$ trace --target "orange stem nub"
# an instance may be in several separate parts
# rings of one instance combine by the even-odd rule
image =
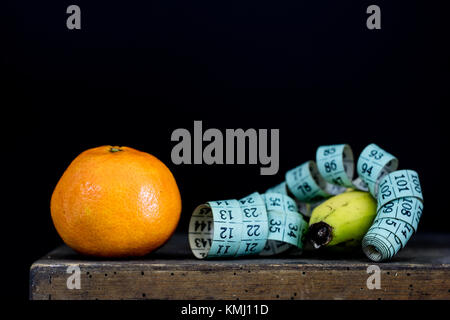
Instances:
[[[115,152],[124,151],[119,147],[112,147],[108,150],[113,153]]]

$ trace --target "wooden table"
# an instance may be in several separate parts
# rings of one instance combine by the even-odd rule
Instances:
[[[37,261],[30,268],[30,299],[38,300],[57,299],[242,299],[415,299],[450,299],[450,234],[423,234],[419,233],[412,238],[407,247],[403,250],[390,262],[376,264],[381,268],[380,279],[381,289],[368,289],[366,284],[368,278],[367,267],[374,264],[362,254],[345,257],[310,251],[306,251],[300,256],[291,255],[267,258],[253,258],[222,260],[197,260],[191,255],[185,234],[175,234],[164,247],[142,259],[122,260],[104,260],[85,257],[77,254],[66,246],[59,247]],[[80,289],[68,289],[67,280],[71,275],[73,280],[76,275],[67,273],[70,266],[76,271],[79,266]]]

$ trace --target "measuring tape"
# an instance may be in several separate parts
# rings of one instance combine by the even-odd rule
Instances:
[[[304,237],[307,229],[307,223],[301,215],[310,216],[314,208],[330,197],[344,192],[349,188],[369,192],[378,200],[377,215],[371,227],[363,239],[361,248],[370,260],[377,261],[390,259],[404,246],[417,228],[423,209],[423,199],[418,174],[411,170],[397,170],[399,160],[373,143],[368,145],[362,152],[356,164],[358,177],[354,179],[355,165],[352,149],[346,143],[319,147],[316,153],[316,162],[308,161],[293,169],[286,172],[285,181],[269,189],[262,195],[254,193],[240,200],[211,201],[196,208],[192,216],[189,227],[189,243],[196,258],[231,257],[251,254],[272,255],[283,252],[292,247],[302,249]]]
[[[400,249],[404,248],[411,235],[416,232],[419,220],[423,210],[423,199],[418,174],[411,170],[397,170],[399,160],[373,143],[368,145],[362,152],[357,162],[356,169],[358,177],[353,179],[355,165],[352,151],[349,145],[341,144],[318,147],[316,154],[316,163],[309,161],[287,172],[285,182],[274,188],[281,191],[284,185],[287,194],[292,194],[295,198],[299,207],[305,206],[304,204],[310,203],[318,205],[326,198],[343,192],[345,187],[369,192],[378,200],[377,215],[372,226],[363,239],[362,248],[367,257],[374,261],[390,260]],[[307,215],[312,211],[306,210]]]
[[[412,234],[417,231],[418,224],[423,211],[423,197],[418,175],[414,170],[398,170],[387,175],[382,179],[378,185],[378,200],[377,215],[373,224],[365,236],[362,241],[362,247],[365,254],[373,261],[379,261],[391,259],[400,249],[405,247]]]
[[[396,170],[398,163],[397,159],[374,144],[371,144],[364,149],[359,158],[357,164],[357,170],[359,177],[353,181],[354,169],[354,164],[353,153],[349,145],[343,144],[338,145],[322,146],[318,148],[316,155],[316,162],[312,161],[308,161],[286,173],[285,179],[288,191],[295,196],[295,198],[302,202],[314,202],[343,192],[348,188],[352,188],[364,191],[370,191],[372,195],[376,197],[378,183],[382,177],[392,171]]]
[[[222,257],[235,257],[258,254],[265,255],[271,255],[283,252],[294,246],[301,249],[304,241],[304,234],[307,228],[307,223],[302,217],[294,200],[287,196],[279,193],[268,193],[261,195],[256,192],[240,200],[211,201],[197,207],[192,215],[189,226],[189,243],[194,256],[200,259]]]
[[[274,255],[285,251],[294,246],[300,249],[304,248],[303,247],[304,238],[308,225],[299,212],[297,205],[294,200],[286,195],[279,193],[266,193],[263,196],[265,201],[268,219],[269,232],[266,245],[260,255]]]

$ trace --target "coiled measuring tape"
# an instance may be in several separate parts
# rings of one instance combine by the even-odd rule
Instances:
[[[379,261],[391,259],[400,249],[405,247],[412,234],[417,231],[418,224],[423,211],[423,197],[418,175],[414,170],[399,170],[386,175],[379,184],[377,215],[373,224],[364,237],[362,241],[362,247],[365,254],[373,261]]]
[[[307,224],[299,212],[294,200],[285,195],[277,193],[268,193],[261,195],[256,192],[240,200],[211,201],[197,207],[194,211],[189,224],[189,243],[194,256],[200,259],[223,257],[235,257],[258,254],[265,255],[272,255],[285,251],[293,246],[302,248]]]
[[[356,169],[358,177],[354,179],[355,164],[351,147],[345,144],[318,147],[316,154],[316,162],[308,161],[286,173],[284,182],[267,190],[263,196],[256,193],[240,200],[211,201],[196,208],[192,216],[189,227],[189,243],[196,258],[231,257],[252,254],[271,255],[286,251],[293,246],[301,249],[307,225],[300,212],[309,217],[313,209],[329,197],[343,192],[350,188],[369,192],[378,200],[377,215],[362,242],[362,249],[370,260],[379,261],[390,259],[404,246],[416,230],[423,211],[423,198],[418,174],[411,170],[397,170],[399,160],[373,143],[368,145],[362,152],[357,162]]]
[[[294,195],[297,200],[304,202],[314,202],[343,192],[348,188],[352,188],[364,191],[370,191],[372,195],[376,197],[378,182],[385,175],[395,170],[398,165],[398,160],[390,154],[384,151],[375,144],[371,144],[364,149],[359,158],[357,164],[357,170],[359,177],[353,181],[354,169],[354,164],[353,153],[349,145],[343,144],[339,145],[322,146],[318,148],[316,155],[316,162],[312,161],[308,161],[297,167],[287,172],[285,176],[286,185],[290,193]]]
[[[314,207],[325,201],[328,197],[342,193],[348,188],[364,191],[368,191],[378,200],[377,215],[372,226],[365,236],[362,242],[362,248],[368,258],[374,261],[386,260],[392,258],[400,249],[404,247],[411,236],[417,229],[418,223],[423,210],[423,199],[419,179],[417,173],[411,170],[403,170],[395,171],[398,166],[398,159],[375,144],[368,145],[362,152],[357,162],[356,169],[358,177],[353,179],[355,169],[353,153],[349,145],[345,144],[318,147],[316,154],[316,162],[308,161],[286,173],[284,182],[268,190],[269,191],[292,195],[305,215],[310,216]]]

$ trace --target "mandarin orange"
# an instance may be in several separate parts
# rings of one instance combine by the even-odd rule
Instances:
[[[181,210],[181,198],[177,184],[171,172],[162,162],[152,155],[127,147],[102,146],[87,150],[76,157],[66,170],[56,186],[51,199],[51,214],[56,230],[67,245],[82,254],[107,257],[142,256],[162,246],[172,235],[179,221]]]

